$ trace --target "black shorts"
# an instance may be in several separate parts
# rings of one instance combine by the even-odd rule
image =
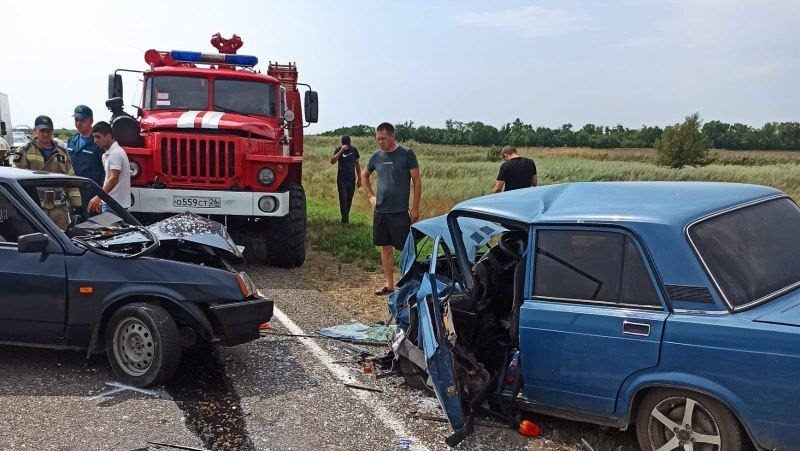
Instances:
[[[376,246],[385,246],[392,245],[395,249],[402,250],[403,247],[409,233],[411,224],[408,212],[388,213],[380,213],[375,210],[373,218],[373,244]]]

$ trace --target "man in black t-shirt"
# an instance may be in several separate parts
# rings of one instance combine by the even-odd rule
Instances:
[[[341,146],[336,148],[333,155],[330,160],[331,165],[338,162],[337,177],[337,184],[340,207],[341,219],[342,224],[349,224],[349,215],[355,190],[361,186],[361,169],[359,163],[359,154],[357,148],[351,145],[351,138],[346,135],[341,138]]]
[[[497,177],[497,181],[491,192],[496,194],[502,190],[507,191],[524,188],[537,186],[538,181],[537,176],[537,170],[534,161],[528,158],[519,156],[515,148],[511,146],[505,146],[501,151],[501,156],[505,162],[501,166]]]

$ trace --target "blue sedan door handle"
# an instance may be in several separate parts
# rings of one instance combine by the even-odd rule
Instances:
[[[622,330],[623,334],[633,335],[640,336],[649,337],[651,328],[649,324],[645,323],[634,323],[636,322],[623,321],[623,325]]]

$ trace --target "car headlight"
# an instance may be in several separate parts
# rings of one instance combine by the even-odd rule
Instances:
[[[237,282],[239,286],[241,292],[244,298],[247,298],[257,294],[258,290],[251,278],[243,271],[238,273],[237,274]]]
[[[258,173],[258,178],[260,183],[264,185],[271,185],[275,180],[275,174],[273,170],[269,168],[262,168]]]
[[[139,164],[135,161],[131,161],[129,162],[130,170],[130,176],[133,178],[137,177],[140,173],[141,169]]]
[[[271,213],[275,211],[278,207],[278,203],[276,198],[271,196],[264,196],[259,199],[258,204],[259,209],[266,213]]]

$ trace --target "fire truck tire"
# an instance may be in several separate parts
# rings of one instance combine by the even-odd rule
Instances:
[[[284,186],[284,191],[289,191],[289,212],[286,216],[275,218],[269,218],[266,222],[263,234],[266,250],[266,263],[272,266],[289,268],[302,266],[305,259],[307,226],[306,199],[303,187],[295,184],[288,184]]]

